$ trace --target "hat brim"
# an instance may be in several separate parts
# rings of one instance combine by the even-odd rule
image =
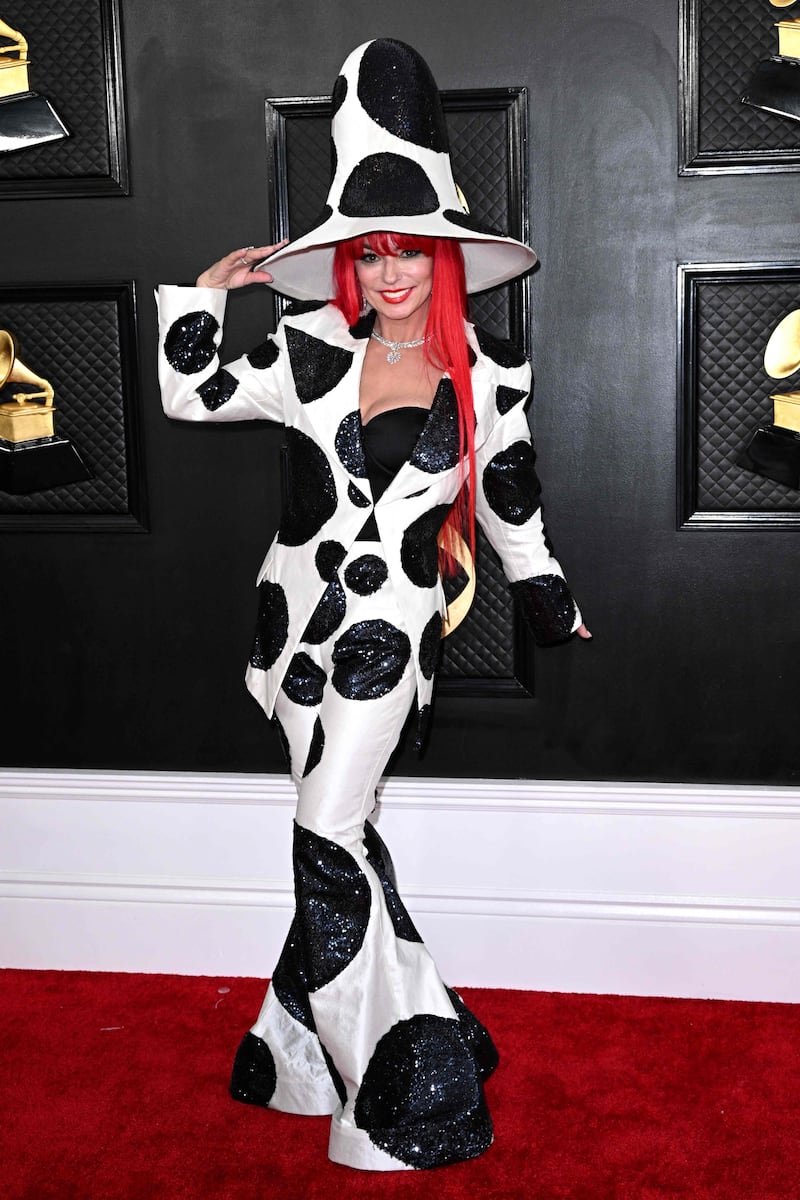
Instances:
[[[308,233],[291,242],[258,265],[273,275],[273,289],[291,297],[302,300],[330,299],[333,294],[332,270],[335,244],[340,241],[380,231],[402,234],[413,234],[458,240],[464,255],[467,292],[475,293],[497,286],[530,270],[538,260],[534,251],[523,243],[500,234],[481,231],[466,214],[457,213],[458,221],[451,221],[441,210],[424,216],[396,217],[389,216],[354,218],[333,213]]]

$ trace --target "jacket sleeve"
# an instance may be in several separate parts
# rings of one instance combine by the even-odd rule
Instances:
[[[535,455],[524,409],[531,385],[531,366],[527,362],[506,372],[510,378],[496,387],[495,400],[498,416],[487,438],[476,450],[476,515],[485,534],[499,557],[513,595],[538,645],[549,645],[566,639],[580,627],[582,618],[565,581],[562,568],[551,552],[541,514],[541,487],[534,467]]]
[[[199,421],[232,421],[256,419],[283,422],[283,381],[286,353],[282,329],[235,362],[220,367],[218,354],[228,292],[221,289],[162,285],[157,292],[159,316],[159,377],[164,411],[171,418]]]

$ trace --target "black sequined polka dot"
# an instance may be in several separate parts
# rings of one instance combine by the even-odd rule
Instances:
[[[331,97],[331,118],[335,115],[341,107],[346,97],[348,89],[347,79],[343,75],[339,75],[334,84]]]
[[[298,397],[303,404],[312,402],[325,395],[339,384],[349,370],[353,360],[352,352],[340,347],[334,346],[301,330],[286,326],[286,338],[292,372]]]
[[[482,1080],[488,1078],[498,1065],[499,1057],[497,1050],[487,1030],[468,1008],[460,996],[450,987],[445,988],[456,1012],[463,1036],[480,1070]]]
[[[224,368],[220,368],[216,373],[197,388],[197,392],[206,408],[210,411],[215,411],[232,398],[238,385],[237,379]]]
[[[443,504],[434,507],[417,518],[404,532],[401,545],[401,564],[409,579],[417,586],[427,588],[435,586],[438,578],[438,548],[436,538],[449,511],[451,505]]]
[[[494,228],[483,222],[477,220],[473,216],[458,209],[444,209],[442,215],[448,221],[462,229],[485,234],[496,237],[506,237],[503,232]]]
[[[353,505],[360,508],[369,508],[372,502],[351,482],[348,485],[348,497]]]
[[[305,543],[318,533],[335,512],[337,505],[336,489],[332,472],[324,452],[309,436],[292,427],[286,427],[286,460],[289,485],[277,539],[281,544],[296,546]]]
[[[293,656],[281,685],[282,690],[294,703],[309,707],[320,704],[326,680],[325,672],[302,650]]]
[[[351,217],[385,217],[422,215],[436,211],[439,205],[437,194],[423,168],[411,159],[387,151],[366,156],[353,170],[344,185],[339,206],[343,215]]]
[[[366,469],[361,432],[360,412],[355,410],[342,419],[335,435],[335,447],[337,455],[347,471],[358,478],[366,478]]]
[[[521,366],[527,361],[524,354],[516,347],[510,343],[499,340],[487,332],[476,327],[475,334],[480,348],[483,353],[498,365],[505,368],[512,368]]]
[[[426,679],[431,679],[438,665],[441,647],[441,637],[442,619],[440,613],[436,611],[426,624],[420,639],[419,658],[420,669]]]
[[[330,982],[352,961],[362,946],[370,915],[371,895],[368,880],[354,858],[341,846],[295,823],[294,846],[294,872],[297,903],[297,920],[301,937],[309,989],[311,993]]]
[[[321,759],[325,743],[325,739],[324,730],[320,718],[316,717],[308,754],[303,771],[304,778],[318,765]]]
[[[333,670],[331,679],[335,690],[343,697],[354,700],[369,700],[386,695],[400,682],[411,655],[410,640],[404,632],[382,618],[358,622],[351,626],[337,639],[332,651]]]
[[[447,152],[449,147],[447,128],[437,87],[428,65],[414,49],[406,44],[392,39],[377,39],[368,46],[361,59],[357,89],[358,97],[367,114],[382,128],[400,139],[437,152]]]
[[[349,327],[349,334],[356,340],[366,339],[370,337],[375,326],[376,315],[374,311],[371,311],[360,317],[354,325]]]
[[[344,619],[347,607],[345,594],[340,582],[335,577],[328,585],[308,622],[300,640],[315,645],[319,645],[328,639],[341,624]]]
[[[305,300],[293,299],[288,302],[284,311],[284,315],[292,317],[298,316],[318,310],[327,306],[329,302],[325,300]]]
[[[216,352],[214,337],[219,330],[219,322],[208,311],[197,311],[185,315],[176,320],[167,333],[164,342],[165,356],[170,366],[176,371],[184,375],[194,374],[206,368],[212,360]]]
[[[452,382],[447,378],[443,377],[437,389],[431,409],[420,437],[409,460],[412,465],[428,473],[435,473],[446,470],[457,465],[459,460],[459,429],[457,400]]]
[[[255,637],[249,661],[253,667],[267,671],[277,660],[285,646],[288,634],[288,607],[285,590],[278,584],[265,579],[259,586],[259,605]]]
[[[273,971],[272,984],[277,997],[281,1004],[291,1016],[310,1031],[315,1032],[316,1028],[308,996],[308,983],[305,971],[300,930],[295,915],[278,961]]]
[[[519,403],[523,401],[528,397],[525,391],[503,385],[498,385],[496,392],[496,405],[499,412],[504,415]]]
[[[268,337],[260,345],[256,347],[247,354],[248,361],[253,368],[259,370],[265,370],[272,366],[278,358],[280,351],[273,339]]]
[[[541,645],[553,644],[570,636],[576,615],[575,604],[567,585],[561,575],[547,574],[513,582],[510,586],[510,590],[518,604],[526,621],[533,631],[535,640]]]
[[[344,573],[344,582],[349,589],[358,595],[364,596],[372,594],[379,590],[388,577],[388,570],[384,560],[375,555],[366,554],[360,556],[349,563]]]
[[[327,582],[331,582],[334,578],[339,567],[344,559],[346,552],[344,547],[340,542],[333,540],[325,540],[319,546],[315,554],[315,563],[321,578]]]
[[[372,1142],[401,1161],[416,1168],[429,1168],[477,1156],[491,1144],[492,1129],[475,1061],[465,1043],[457,1020],[428,1014],[420,1014],[395,1024],[379,1041],[365,1073],[354,1106],[355,1125],[366,1130]]]
[[[230,1095],[238,1101],[267,1107],[276,1087],[276,1069],[272,1054],[266,1043],[251,1032],[247,1032],[241,1042],[235,1057],[229,1089]]]
[[[520,439],[494,456],[484,470],[482,480],[487,502],[495,514],[508,523],[515,525],[523,525],[539,509],[541,488],[534,468],[535,456],[531,442]]]
[[[393,863],[387,847],[371,822],[367,821],[365,825],[365,848],[367,852],[367,860],[375,871],[383,889],[387,909],[396,935],[407,941],[418,942],[422,940],[398,894],[396,878]]]

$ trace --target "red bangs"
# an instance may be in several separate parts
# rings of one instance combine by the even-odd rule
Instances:
[[[348,240],[341,244],[346,257],[354,261],[362,256],[367,242],[374,252],[382,256],[393,255],[406,250],[416,250],[433,257],[436,239],[425,235],[393,233],[385,231],[378,231]]]

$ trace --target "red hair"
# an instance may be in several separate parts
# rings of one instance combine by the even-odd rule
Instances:
[[[426,326],[425,360],[435,369],[445,371],[453,384],[458,411],[460,489],[443,528],[443,551],[440,555],[440,564],[445,575],[455,574],[459,567],[454,555],[458,534],[465,538],[474,560],[475,552],[475,515],[474,486],[467,486],[464,463],[466,458],[473,480],[475,469],[474,434],[474,406],[468,347],[464,327],[467,310],[467,297],[463,255],[457,240],[419,235],[378,232],[336,243],[333,263],[334,305],[339,308],[348,324],[352,326],[358,321],[362,302],[361,290],[355,274],[354,263],[363,255],[365,241],[377,255],[395,255],[404,250],[417,250],[433,259],[433,285]]]

